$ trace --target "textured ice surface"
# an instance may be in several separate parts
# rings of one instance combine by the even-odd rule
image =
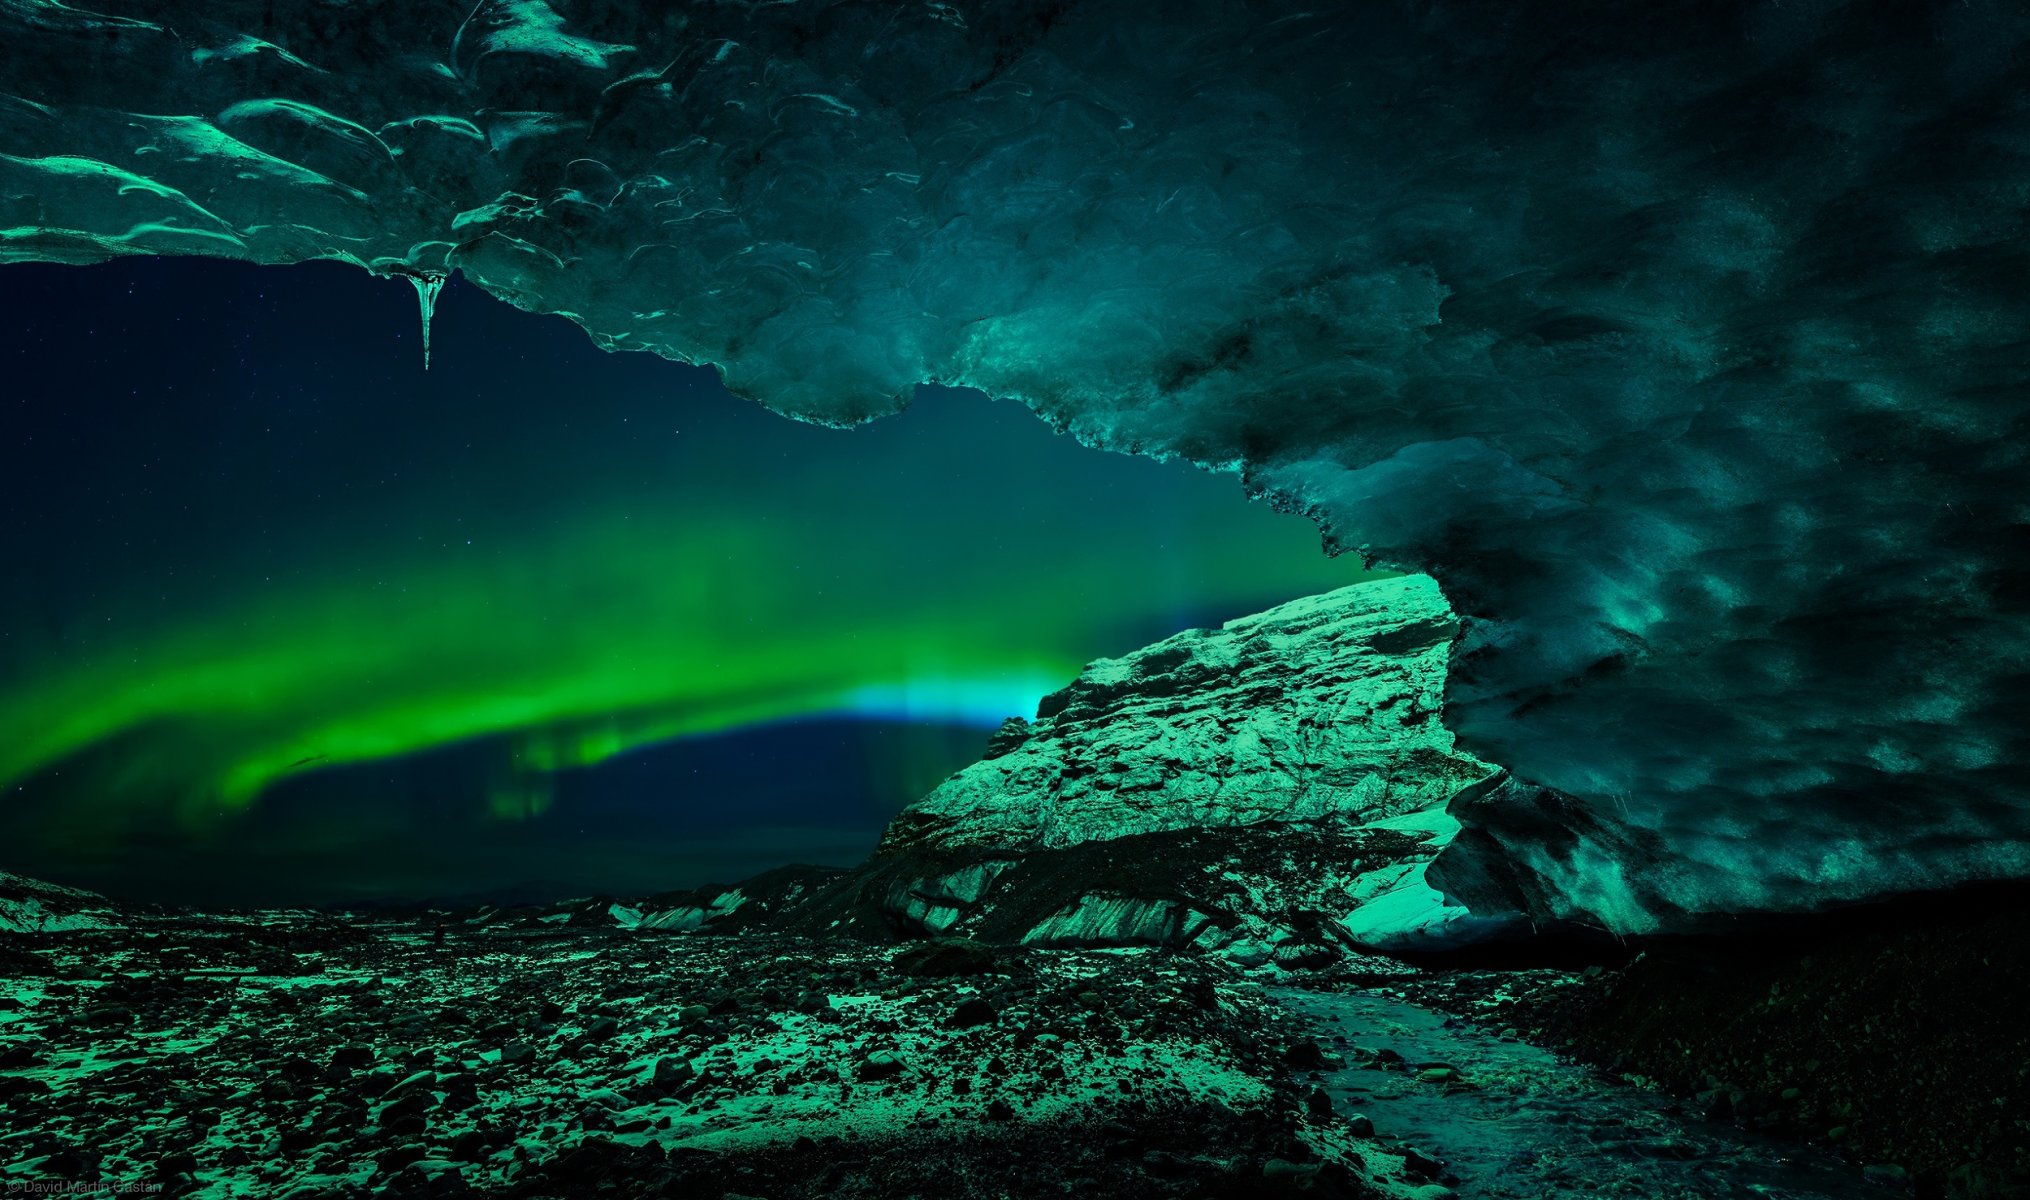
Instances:
[[[1051,848],[1165,830],[1242,827],[1266,822],[1360,824],[1446,806],[1467,789],[1485,785],[1498,769],[1459,752],[1440,718],[1447,653],[1459,626],[1430,578],[1406,576],[1358,584],[1227,622],[1218,629],[1190,630],[1117,658],[1093,661],[1069,685],[1043,698],[1035,721],[1017,742],[1004,726],[1002,752],[955,773],[896,819],[883,842],[891,847],[925,837],[944,847]]]
[[[1388,948],[1455,942],[1564,916],[1639,928],[1682,914],[1631,882],[1629,864],[1652,866],[1670,858],[1655,838],[1606,822],[1564,794],[1519,783],[1503,770],[1460,751],[1441,718],[1447,664],[1460,624],[1430,577],[1410,575],[1360,583],[1094,662],[1038,705],[1036,720],[1005,722],[982,760],[955,773],[892,821],[857,893],[886,889],[885,918],[905,928],[989,938],[1012,930],[1031,944],[1194,944],[1254,966],[1274,955],[1285,967],[1332,960],[1348,947]]]
[[[1670,840],[1668,865],[1596,856],[1591,840],[1521,847],[1544,875],[1579,879],[1618,925],[1667,909],[1783,905],[2025,867],[2026,535],[2022,420],[2030,98],[2025,11],[2004,3],[1431,4],[821,3],[666,6],[539,0],[325,4],[190,0],[72,6],[7,0],[0,16],[0,259],[87,261],[125,253],[225,254],[272,262],[332,257],[427,279],[455,268],[516,305],[571,315],[604,345],[720,364],[735,389],[805,419],[850,424],[896,409],[919,379],[969,384],[1022,401],[1087,442],[1242,471],[1250,488],[1315,515],[1332,545],[1434,573],[1473,625],[1454,672],[1451,719],[1476,753]]]

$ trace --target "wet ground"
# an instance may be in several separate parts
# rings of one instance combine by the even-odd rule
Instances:
[[[1302,1076],[1324,1089],[1340,1116],[1365,1117],[1385,1143],[1398,1139],[1429,1156],[1430,1195],[1509,1200],[1620,1196],[1656,1200],[1763,1197],[1778,1200],[1864,1200],[1908,1196],[1906,1187],[1794,1142],[1779,1141],[1688,1115],[1671,1098],[1621,1082],[1535,1047],[1372,989],[1325,992],[1285,988],[1273,994],[1313,1023],[1322,1057]]]

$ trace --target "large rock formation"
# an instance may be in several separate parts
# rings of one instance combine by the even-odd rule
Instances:
[[[1203,630],[1188,631],[1121,658],[1095,661],[1066,688],[1043,699],[1034,721],[1011,722],[991,741],[988,754],[895,818],[871,863],[855,874],[843,924],[885,923],[916,933],[954,933],[1048,945],[1155,944],[1219,949],[1242,962],[1299,965],[1333,959],[1345,948],[1452,937],[1469,912],[1424,883],[1429,863],[1458,830],[1447,806],[1475,801],[1516,803],[1527,794],[1498,770],[1459,750],[1441,718],[1447,662],[1459,625],[1431,579],[1408,576],[1359,584]],[[1503,875],[1508,887],[1474,887],[1495,920],[1541,899],[1534,881]]]
[[[128,924],[130,915],[103,896],[84,890],[57,885],[0,871],[0,933],[57,933],[69,931],[123,927]]]
[[[1409,576],[1357,585],[1293,602],[1207,630],[1189,630],[1123,657],[1092,662],[1069,686],[1044,698],[1033,722],[1005,725],[983,761],[958,773],[904,813],[883,843],[892,849],[935,831],[940,845],[1038,848],[1163,831],[1247,826],[1263,822],[1371,821],[1441,806],[1464,787],[1487,778],[1492,768],[1457,750],[1441,715],[1449,655],[1460,626],[1431,579]]]
[[[1529,849],[1537,877],[1588,883],[1559,904],[1635,930],[1688,911],[1793,906],[2030,868],[2030,608],[2023,203],[2030,190],[2030,11],[2008,3],[1756,0],[1636,5],[1087,0],[668,5],[559,0],[275,4],[267,0],[11,0],[0,17],[0,260],[90,261],[130,253],[343,260],[415,282],[425,308],[453,269],[520,306],[572,316],[605,345],[721,364],[732,387],[803,419],[850,424],[901,408],[918,380],[967,384],[1020,401],[1087,442],[1243,472],[1251,490],[1316,517],[1332,545],[1437,576],[1471,623],[1447,700],[1476,751],[1670,845],[1666,861],[1594,860],[1631,839],[1568,837]]]

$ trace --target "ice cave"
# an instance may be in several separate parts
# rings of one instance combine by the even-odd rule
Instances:
[[[8,1192],[203,1197],[705,1197],[1990,1198],[2030,1197],[2030,9],[2004,0],[1380,0],[1309,8],[1279,0],[0,0],[0,1108],[0,1181]]]

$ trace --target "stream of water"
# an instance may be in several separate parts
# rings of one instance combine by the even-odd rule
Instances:
[[[1443,1162],[1459,1197],[1513,1200],[1615,1196],[1662,1200],[1763,1197],[1778,1200],[1888,1200],[1909,1195],[1901,1185],[1868,1178],[1856,1167],[1803,1146],[1685,1115],[1667,1097],[1610,1079],[1599,1072],[1424,1008],[1371,992],[1325,993],[1285,988],[1277,998],[1314,1021],[1320,1046],[1347,1059],[1316,1073],[1340,1113],[1366,1115],[1381,1137],[1400,1140]]]

